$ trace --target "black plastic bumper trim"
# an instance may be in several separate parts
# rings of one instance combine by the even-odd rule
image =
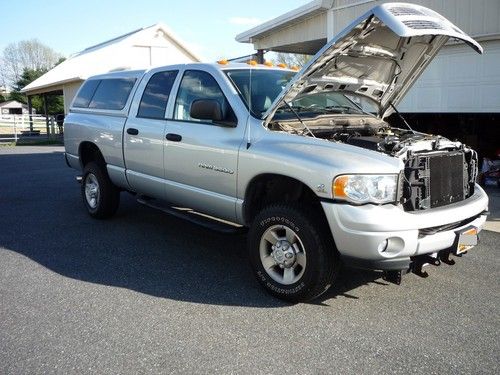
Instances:
[[[341,259],[344,264],[349,267],[365,269],[370,270],[381,270],[385,271],[394,270],[408,270],[412,261],[409,257],[403,258],[389,259],[373,260],[369,260],[363,259],[342,255],[341,254]]]

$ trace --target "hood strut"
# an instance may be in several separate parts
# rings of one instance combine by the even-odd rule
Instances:
[[[286,101],[284,101],[284,102],[296,117],[298,120],[308,132],[313,138],[317,138],[316,137],[314,134],[306,124],[301,118],[292,106]]]
[[[413,134],[415,134],[415,131],[414,131],[406,120],[392,103],[391,101],[390,105],[395,112],[398,116],[404,123]]]

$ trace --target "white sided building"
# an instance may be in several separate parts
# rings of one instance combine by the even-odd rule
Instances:
[[[153,66],[193,62],[201,60],[163,24],[155,24],[155,25],[137,30],[88,48],[71,56],[42,76],[25,87],[21,90],[29,97],[33,95],[40,95],[63,94],[65,113],[67,113],[72,100],[83,81],[94,75],[118,70],[147,68]]]
[[[450,42],[445,46],[408,93],[398,108],[417,129],[445,135],[451,138],[459,138],[474,147],[479,148],[483,155],[489,154],[500,148],[500,144],[495,144],[500,138],[500,0],[412,0],[408,2],[425,6],[440,13],[480,43],[484,50],[484,54],[480,55],[461,42]],[[270,51],[308,54],[313,55],[327,42],[358,17],[378,4],[389,2],[381,0],[315,0],[238,35],[235,40],[245,43],[252,43],[259,53]],[[405,11],[404,4],[400,4],[401,12]]]

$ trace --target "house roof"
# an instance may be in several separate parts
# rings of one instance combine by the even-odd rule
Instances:
[[[315,0],[275,18],[237,35],[235,39],[239,42],[246,43],[252,43],[253,38],[261,36],[278,29],[284,28],[292,24],[299,22],[316,14],[321,13],[333,7],[334,0]]]
[[[160,47],[173,46],[184,61],[176,62],[201,61],[198,57],[192,52],[164,24],[159,23],[151,26],[139,29],[87,48],[73,55],[25,87],[21,91],[28,94],[34,94],[59,90],[67,83],[84,80],[91,76],[115,70],[146,68],[144,62],[137,58],[139,47]]]
[[[15,108],[27,108],[27,105],[24,104],[20,102],[13,100],[9,100],[11,101],[7,101],[0,103],[0,108],[8,108],[6,109]]]

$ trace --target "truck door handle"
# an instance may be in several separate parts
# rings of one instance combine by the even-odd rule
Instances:
[[[128,134],[133,135],[138,135],[139,133],[138,129],[132,128],[128,128],[127,131]]]
[[[180,142],[182,140],[182,136],[177,134],[172,133],[168,133],[166,136],[166,139],[170,141],[176,142]]]

